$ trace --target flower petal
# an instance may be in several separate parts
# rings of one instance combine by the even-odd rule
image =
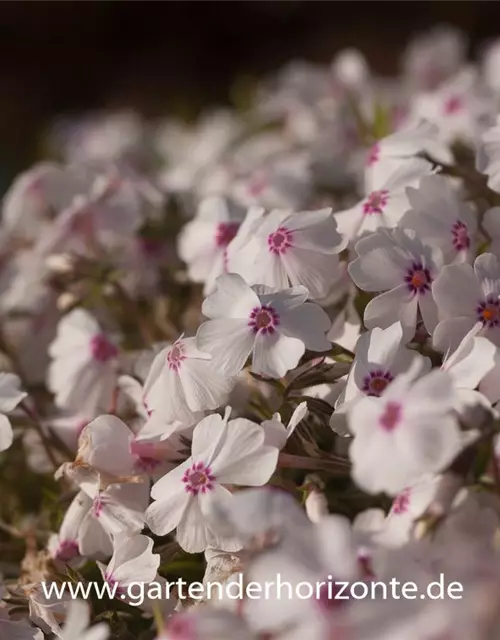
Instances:
[[[296,367],[305,351],[304,343],[300,340],[292,337],[288,337],[277,331],[273,334],[269,335],[261,334],[256,335],[252,363],[252,372],[273,378],[282,378],[287,372]]]
[[[227,319],[220,318],[215,320],[210,320],[201,324],[197,333],[196,338],[199,348],[212,354],[214,366],[219,367],[226,376],[235,376],[244,366],[246,361],[252,350],[254,343],[254,335],[248,324],[248,320],[231,318]],[[260,301],[256,306],[260,306]]]

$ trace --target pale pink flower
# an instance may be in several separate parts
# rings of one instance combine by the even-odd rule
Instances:
[[[213,291],[216,278],[227,270],[227,247],[236,234],[244,216],[243,211],[220,196],[206,197],[199,205],[195,218],[184,226],[178,237],[178,246],[179,256],[188,266],[188,277],[195,282],[200,282],[205,284],[204,290],[205,296]]]
[[[477,257],[473,266],[466,264],[454,264],[445,266],[432,285],[432,291],[438,310],[440,322],[444,324],[443,335],[447,335],[455,347],[477,322],[483,324],[479,335],[486,337],[496,345],[500,345],[500,264],[498,258],[490,253],[484,253]]]
[[[461,70],[454,76],[439,85],[437,89],[417,94],[411,101],[410,120],[425,119],[437,125],[439,130],[439,141],[448,144],[459,141],[473,145],[483,129],[485,124],[495,113],[494,104],[479,82],[475,69],[467,67]]]
[[[111,634],[108,625],[104,623],[99,623],[89,628],[90,620],[90,615],[89,606],[86,602],[79,600],[75,600],[71,602],[64,626],[58,635],[59,640],[107,640]]]
[[[478,170],[487,175],[488,179],[487,184],[495,192],[500,192],[500,116],[497,116],[494,125],[487,129],[482,133],[478,147],[477,162],[477,166]],[[498,206],[490,210],[495,212],[495,219]],[[493,218],[491,221],[492,226],[497,221]],[[496,233],[497,224],[492,230]],[[493,216],[493,213],[489,213],[489,217]],[[489,232],[488,226],[484,228]]]
[[[176,528],[179,545],[190,553],[203,551],[210,545],[226,551],[239,547],[238,543],[219,535],[213,521],[206,518],[211,500],[230,500],[232,495],[223,485],[261,486],[267,482],[276,468],[279,450],[275,447],[265,445],[265,434],[263,428],[244,418],[229,420],[229,409],[223,418],[215,414],[204,418],[196,427],[193,433],[191,457],[154,484],[151,495],[155,502],[149,507],[146,514],[147,522],[152,531],[159,535],[165,535]]]
[[[27,393],[21,390],[21,382],[18,376],[14,374],[2,372],[0,375],[0,452],[7,449],[11,446],[13,439],[13,430],[9,419],[6,414],[13,411],[23,399],[27,397]]]
[[[348,375],[345,388],[337,400],[334,412],[330,420],[330,427],[342,434],[345,420],[345,414],[366,396],[379,397],[398,375],[409,370],[413,363],[419,361],[422,365],[421,374],[425,373],[431,369],[431,362],[417,352],[406,347],[403,340],[403,327],[397,322],[385,329],[375,328],[361,335],[355,349],[355,357]]]
[[[199,348],[213,355],[214,362],[227,376],[235,375],[243,368],[248,357],[252,354],[252,371],[261,375],[280,378],[288,371],[296,367],[306,348],[315,351],[328,351],[331,346],[326,334],[331,324],[326,312],[314,303],[307,302],[308,290],[301,286],[278,291],[262,286],[251,287],[237,274],[228,274],[218,278],[216,291],[203,302],[202,313],[211,320],[200,324],[196,338]]]
[[[465,59],[466,54],[467,40],[464,34],[456,28],[449,26],[438,26],[424,32],[411,40],[405,52],[404,59],[404,70],[411,83],[422,89],[427,90],[433,89],[456,73]]]
[[[113,395],[117,383],[118,349],[115,338],[104,332],[94,317],[87,311],[78,307],[62,318],[57,326],[57,336],[48,349],[52,359],[48,373],[48,386],[55,395],[55,402],[58,407],[82,412],[88,415],[95,415],[100,411],[108,411],[112,406]]]
[[[366,232],[372,232],[382,227],[392,228],[398,225],[400,220],[409,207],[407,188],[417,186],[422,178],[433,171],[432,164],[421,158],[414,157],[397,163],[397,166],[390,166],[388,174],[384,171],[374,177],[382,180],[376,184],[372,179],[368,186],[369,190],[360,202],[346,210],[335,213],[335,218],[338,224],[339,231],[350,241],[354,241]]]
[[[113,554],[107,566],[99,562],[97,563],[105,581],[111,586],[117,588],[116,597],[126,601],[127,589],[128,585],[140,584],[146,586],[155,580],[160,562],[160,555],[152,552],[154,541],[145,535],[132,535],[123,533],[116,535],[113,541],[114,545]]]
[[[417,156],[426,153],[434,160],[452,164],[453,160],[451,153],[446,146],[436,140],[438,129],[436,125],[424,120],[407,123],[405,127],[378,141],[372,145],[367,154],[365,170],[365,187],[367,194],[378,189],[407,163],[411,164]]]
[[[237,235],[228,248],[228,271],[241,275],[249,284],[261,284],[280,289],[301,285],[307,287],[312,298],[325,297],[334,281],[339,262],[337,255],[345,248],[345,242],[337,230],[337,225],[330,209],[297,213],[286,211],[276,210],[265,215],[263,210],[250,209]]]
[[[112,484],[106,489],[100,491],[96,483],[81,483],[82,489],[75,499],[83,503],[81,509],[86,511],[78,529],[77,543],[80,555],[85,557],[102,558],[110,555],[113,547],[113,539],[120,534],[138,534],[143,529],[145,522],[144,516],[148,503],[149,484],[145,482],[135,483]]]
[[[418,360],[407,372],[399,375],[379,397],[367,397],[355,405],[348,415],[349,427],[355,437],[348,451],[353,464],[352,475],[356,483],[366,491],[375,494],[382,492],[395,495],[406,487],[417,482],[428,473],[435,473],[444,469],[460,451],[462,440],[458,424],[451,412],[456,402],[451,375],[442,371],[434,371],[420,378],[422,364]]]
[[[157,477],[164,474],[172,467],[172,463],[168,461],[168,454],[172,452],[167,444],[158,442],[138,441],[134,433],[124,422],[114,415],[102,415],[89,423],[84,429],[80,441],[80,459],[99,471],[117,477],[136,475],[151,475]],[[113,450],[113,456],[108,455]]]
[[[44,640],[44,633],[38,628],[31,626],[28,621],[23,619],[19,620],[10,618],[8,611],[4,608],[0,608],[0,637],[9,640]]]
[[[423,177],[417,189],[409,187],[407,191],[410,208],[401,221],[401,226],[414,230],[419,238],[426,244],[439,247],[442,251],[445,262],[471,262],[476,253],[477,235],[477,216],[469,204],[464,202],[448,177],[437,175]]]
[[[218,369],[213,356],[197,343],[194,338],[180,338],[172,345],[160,351],[153,361],[147,378],[144,384],[144,402],[147,410],[167,423],[182,422],[186,427],[195,423],[200,417],[200,412],[215,409],[222,404],[232,387],[232,379]]]
[[[434,329],[438,320],[436,305],[431,288],[442,263],[442,257],[439,250],[423,244],[412,230],[396,229],[381,229],[369,236],[358,241],[355,247],[358,257],[350,263],[348,270],[355,284],[364,291],[383,292],[371,300],[365,308],[364,323],[369,328],[386,328],[398,320],[404,328],[405,340],[409,341],[414,335],[418,319],[417,315],[419,311],[426,329],[430,334]]]

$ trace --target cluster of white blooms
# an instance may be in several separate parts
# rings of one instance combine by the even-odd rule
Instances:
[[[0,488],[2,495],[17,493],[10,464],[24,459],[23,473],[57,480],[61,498],[41,513],[15,514],[8,523],[0,506],[0,567],[5,585],[0,596],[0,640],[39,640],[52,634],[63,640],[149,639],[166,640],[438,640],[488,640],[500,637],[500,45],[494,42],[474,65],[466,60],[463,35],[442,27],[413,40],[406,51],[399,77],[378,78],[358,50],[341,51],[329,67],[295,63],[259,87],[248,110],[215,110],[189,125],[171,119],[152,123],[130,113],[106,114],[57,127],[51,138],[62,160],[40,163],[17,178],[4,197],[0,233]],[[241,578],[245,584],[325,585],[305,597],[286,597],[271,588],[261,597],[185,599],[174,589],[166,599],[147,598],[135,609],[126,589],[131,585],[160,585],[182,572],[183,566],[227,587]],[[368,587],[376,582],[412,582],[419,594],[440,577],[464,587],[462,599],[417,597],[338,598],[329,581]],[[116,588],[116,598],[106,604],[45,597],[40,584],[65,579],[75,582],[97,580]],[[11,539],[26,542],[26,553],[17,576],[3,569],[2,548]]]

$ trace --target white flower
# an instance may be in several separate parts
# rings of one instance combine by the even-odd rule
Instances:
[[[346,210],[335,213],[340,233],[344,235],[351,241],[355,240],[366,232],[371,232],[381,227],[395,227],[409,207],[408,198],[406,192],[407,187],[417,186],[422,177],[431,173],[432,165],[424,159],[418,158],[413,158],[397,164],[397,168],[387,176],[382,175],[383,182],[370,185],[371,191],[359,202],[354,206]]]
[[[417,380],[421,372],[421,362],[416,362],[408,372],[400,374],[379,397],[367,397],[355,405],[348,415],[349,427],[354,436],[349,452],[353,465],[352,475],[357,484],[369,493],[385,492],[394,496],[406,487],[416,483],[426,474],[439,472],[457,455],[461,445],[461,434],[456,420],[451,414],[455,401],[452,377],[443,371],[434,371]]]
[[[67,192],[65,188],[67,177],[63,168],[55,163],[43,162],[20,174],[15,180],[3,198],[2,207],[2,228],[15,237],[33,241],[37,239],[39,233],[50,224],[50,220],[58,213],[61,207],[65,205]]]
[[[108,640],[110,633],[108,626],[104,623],[100,623],[89,628],[90,618],[88,604],[79,600],[75,600],[70,603],[68,614],[64,625],[61,631],[57,634],[60,640]]]
[[[439,318],[445,325],[443,332],[455,347],[478,321],[483,325],[480,334],[486,337],[498,346],[500,341],[500,266],[498,258],[490,253],[483,253],[475,261],[473,267],[467,264],[455,264],[445,266],[432,285],[432,291],[438,308]],[[436,341],[436,346],[441,350],[445,351]]]
[[[418,154],[428,153],[433,160],[438,160],[445,163],[452,163],[453,158],[447,147],[436,140],[438,131],[437,126],[424,120],[409,123],[402,129],[376,142],[370,149],[367,156],[367,163],[365,169],[365,190],[369,193],[379,188],[407,163],[412,163]]]
[[[195,282],[205,283],[204,291],[205,295],[213,291],[216,278],[227,270],[227,247],[236,234],[243,219],[243,212],[222,197],[213,196],[203,199],[199,206],[195,218],[184,226],[178,237],[178,249],[180,258],[188,264],[188,274],[190,279]]]
[[[331,66],[331,70],[336,81],[343,87],[351,91],[362,90],[370,81],[370,71],[367,60],[361,52],[355,48],[346,48],[338,52],[333,59]]]
[[[448,178],[437,175],[422,177],[418,189],[408,188],[407,193],[411,208],[404,216],[401,221],[401,226],[414,230],[422,242],[431,246],[438,246],[441,250],[446,263],[455,261],[460,262],[469,261],[475,256],[477,225],[477,217],[469,205],[462,200]]]
[[[333,591],[328,588],[326,578],[349,581],[361,578],[361,569],[358,559],[356,545],[349,520],[341,516],[327,516],[319,523],[310,527],[309,537],[300,549],[290,550],[280,547],[274,548],[256,557],[245,574],[246,580],[268,585],[266,596],[245,603],[244,613],[251,626],[261,634],[292,639],[311,638],[325,640],[336,636],[332,628],[332,614],[337,620],[343,616],[343,607],[334,608]],[[287,590],[286,596],[280,596],[279,582],[294,585],[297,589]],[[299,583],[314,585],[308,596],[300,594]]]
[[[234,542],[223,539],[213,527],[213,523],[206,518],[211,499],[230,500],[232,495],[223,485],[261,486],[267,482],[276,468],[278,453],[278,448],[265,445],[265,436],[263,428],[242,417],[229,421],[229,409],[223,418],[215,414],[203,419],[194,429],[191,457],[157,482],[152,488],[151,495],[155,501],[146,512],[147,523],[153,532],[159,535],[164,535],[177,528],[177,539],[181,547],[191,553],[203,551],[210,545],[223,550],[232,550]]]
[[[86,310],[77,308],[62,318],[57,326],[57,336],[48,349],[52,359],[48,374],[48,386],[56,396],[55,402],[58,407],[82,412],[88,415],[96,415],[100,410],[107,411],[112,407],[112,398],[117,382],[118,349],[113,339],[104,333],[93,316]]]
[[[385,329],[376,328],[361,335],[356,346],[354,359],[347,380],[345,388],[337,400],[334,412],[330,421],[330,426],[336,430],[341,427],[339,423],[343,423],[344,414],[348,411],[365,396],[372,396],[379,397],[390,383],[400,374],[408,370],[415,361],[420,361],[422,365],[421,373],[426,373],[431,367],[430,359],[422,357],[418,352],[405,348],[403,340],[403,327],[397,322]]]
[[[377,541],[388,546],[400,546],[411,539],[414,530],[415,522],[424,512],[434,498],[441,476],[429,475],[410,487],[406,487],[396,495],[382,527],[377,536]]]
[[[459,141],[467,143],[474,143],[483,128],[485,120],[490,118],[494,111],[494,105],[478,82],[476,71],[471,68],[464,68],[451,78],[440,85],[436,90],[418,94],[413,99],[411,103],[410,119],[425,119],[437,125],[439,129],[439,140],[447,144]]]
[[[145,155],[143,149],[145,145],[145,124],[139,116],[132,111],[118,111],[109,113],[105,111],[74,120],[62,120],[57,122],[52,132],[53,142],[57,145],[67,161],[80,163],[116,161],[122,159],[131,161]]]
[[[300,286],[278,291],[262,286],[251,287],[237,274],[227,274],[218,278],[216,292],[204,300],[202,311],[210,320],[201,324],[196,335],[197,343],[201,349],[212,354],[216,365],[227,375],[235,375],[243,368],[248,357],[252,354],[252,371],[260,375],[278,378],[284,376],[286,372],[296,367],[306,348],[315,351],[327,351],[332,347],[325,335],[330,328],[331,323],[326,313],[316,304],[306,301],[309,293],[305,287]]]
[[[280,289],[301,285],[307,287],[312,298],[320,298],[327,295],[335,277],[335,272],[338,267],[338,253],[344,249],[345,242],[337,230],[337,225],[330,209],[293,213],[286,211],[276,210],[265,215],[263,210],[250,209],[238,233],[228,248],[228,271],[239,274],[250,284],[261,284]]]
[[[10,619],[8,612],[4,608],[0,608],[0,638],[7,640],[44,640],[44,635],[41,630],[30,625],[27,620],[18,620]]]
[[[199,607],[176,613],[168,620],[167,627],[155,640],[201,640],[258,640],[258,636],[251,631],[241,616],[226,610],[207,607]]]
[[[488,186],[497,193],[500,192],[500,116],[498,116],[494,125],[487,129],[482,133],[478,150],[477,163],[477,169],[488,176]],[[484,228],[489,231],[487,227]]]
[[[101,562],[97,563],[106,582],[117,589],[116,596],[126,601],[127,587],[132,584],[149,584],[155,580],[160,562],[160,555],[152,552],[154,541],[145,535],[132,535],[124,533],[114,536],[114,552],[106,568]]]
[[[15,254],[9,262],[7,270],[3,273],[2,292],[0,307],[2,313],[16,312],[37,314],[39,321],[45,316],[49,315],[54,307],[53,294],[48,290],[46,279],[49,275],[48,268],[43,257],[33,250],[23,250]],[[51,317],[50,333],[53,333],[53,321]],[[45,333],[47,328],[41,323],[43,328]]]
[[[310,161],[308,157],[302,153],[292,153],[288,152],[271,158],[262,158],[259,163],[254,166],[250,172],[232,181],[231,195],[237,202],[246,207],[261,206],[267,209],[289,209],[296,210],[306,205],[311,196],[311,176]]]
[[[78,548],[81,556],[99,558],[111,555],[113,538],[122,533],[131,534],[139,533],[144,528],[144,514],[148,505],[149,484],[145,482],[127,484],[112,484],[106,489],[100,491],[95,483],[81,483],[82,491],[76,496],[75,501],[81,501],[81,509],[86,511],[78,530]],[[77,516],[76,506],[73,515]]]
[[[290,494],[271,486],[267,486],[254,489],[244,489],[235,493],[230,501],[222,500],[213,500],[209,506],[210,517],[216,519],[222,532],[228,537],[234,537],[241,541],[244,548],[262,551],[269,547],[275,548],[279,547],[292,555],[301,551],[311,538],[314,530],[312,524],[299,504]]]
[[[413,231],[402,229],[379,229],[379,231],[358,241],[355,247],[358,257],[349,264],[348,270],[355,284],[362,290],[376,292],[385,292],[372,299],[365,308],[364,319],[365,325],[369,328],[379,327],[386,328],[398,320],[402,323],[406,342],[412,339],[417,323],[417,314],[419,310],[425,327],[430,334],[437,324],[437,310],[432,293],[431,286],[437,275],[442,258],[438,251],[423,244]]]
[[[487,385],[489,376],[495,366],[498,355],[498,349],[486,337],[477,337],[482,328],[482,323],[478,322],[473,327],[465,336],[456,349],[453,348],[452,341],[454,337],[452,332],[450,336],[449,327],[445,321],[437,325],[433,338],[434,343],[443,346],[448,342],[450,346],[445,355],[441,369],[450,375],[456,388],[457,404],[456,408],[459,412],[474,404],[488,405],[486,398],[479,393],[474,391],[482,381]],[[484,393],[484,388],[480,390]]]
[[[20,390],[21,381],[16,374],[0,372],[0,452],[6,450],[11,446],[13,439],[13,431],[9,419],[5,414],[14,410],[18,405],[27,395],[25,392]]]
[[[194,338],[181,338],[172,345],[164,349],[155,357],[144,385],[144,401],[148,410],[168,422],[180,421],[189,427],[200,417],[199,411],[216,409],[224,401],[232,386],[232,380],[218,370],[215,361],[210,353],[196,345]]]
[[[279,449],[283,449],[288,439],[293,433],[300,422],[307,416],[308,412],[307,403],[302,401],[294,410],[286,427],[282,422],[281,417],[279,413],[275,413],[271,420],[264,420],[261,425],[265,432],[265,444],[274,446]]]
[[[136,474],[155,475],[162,475],[173,466],[166,461],[167,455],[170,451],[168,446],[161,443],[138,442],[135,435],[125,423],[114,415],[103,415],[90,422],[84,429],[80,438],[81,445],[79,453],[79,458],[96,469],[112,476],[121,477],[130,476]],[[113,455],[109,456],[112,450]]]
[[[80,492],[72,501],[65,514],[58,533],[51,536],[48,543],[48,550],[52,558],[69,564],[80,556],[79,543],[79,533],[81,525],[91,506],[92,501],[84,492]]]
[[[204,115],[192,129],[181,123],[172,120],[165,122],[158,133],[158,150],[171,163],[160,175],[161,184],[167,191],[184,193],[196,188],[210,169],[221,159],[231,143],[235,140],[242,130],[242,121],[232,112],[222,109]]]
[[[48,598],[40,583],[28,584],[24,589],[28,597],[29,609],[29,617],[32,622],[42,629],[43,632],[47,634],[53,633],[57,635],[61,630],[60,623],[65,619],[67,612],[72,600],[71,595],[65,592],[60,598],[52,592]]]
[[[450,77],[458,71],[466,55],[467,40],[462,32],[452,26],[438,26],[424,32],[411,40],[405,52],[404,59],[405,73],[411,82],[424,89],[432,89]]]
[[[118,385],[127,406],[135,412],[137,416],[130,426],[136,437],[131,446],[132,453],[139,458],[153,458],[158,460],[175,456],[180,446],[182,437],[190,437],[193,428],[192,424],[186,424],[178,420],[169,423],[162,417],[161,412],[149,410],[145,405],[144,390],[143,385],[136,379],[128,375],[121,375],[118,381]],[[140,377],[147,378],[152,362],[158,353],[164,349],[163,343],[160,345],[156,345],[154,350],[141,355],[135,368],[141,370]],[[196,422],[196,416],[203,417],[202,412],[198,412],[195,416],[194,422]]]

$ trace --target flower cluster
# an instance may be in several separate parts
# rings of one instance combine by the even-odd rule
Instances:
[[[489,639],[499,636],[500,420],[500,41],[492,44],[475,65],[466,61],[464,36],[444,27],[418,37],[406,48],[401,76],[380,79],[357,49],[340,52],[329,67],[294,63],[258,87],[247,110],[215,110],[189,126],[173,119],[152,123],[130,113],[107,113],[56,127],[50,136],[61,160],[41,162],[18,177],[4,196],[0,229],[0,528],[0,640],[41,640],[51,634],[63,640],[235,640],[374,640]],[[138,611],[126,597],[128,586],[162,584],[179,575],[230,585],[238,579],[261,586],[282,579],[292,584],[411,581],[421,589],[441,576],[464,587],[463,599],[337,598],[325,589],[306,597],[283,598],[272,590],[260,598],[209,599],[200,607],[173,591],[167,599],[146,598]],[[115,600],[48,598],[41,585],[66,579],[78,583],[97,581],[115,587]]]

